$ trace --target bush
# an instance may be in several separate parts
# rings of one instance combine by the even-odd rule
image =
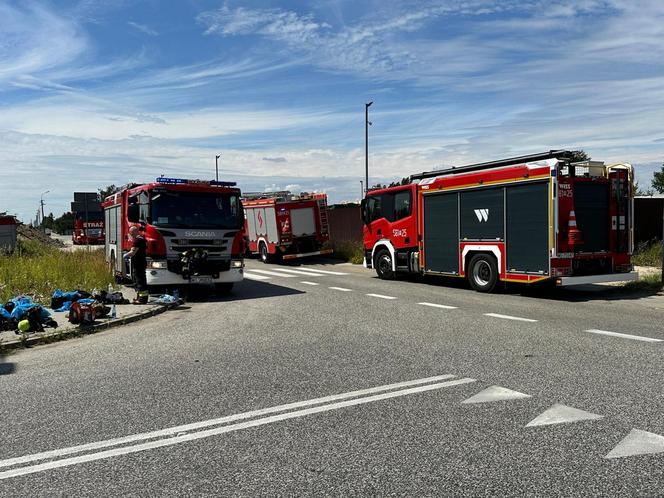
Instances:
[[[652,266],[661,268],[662,256],[662,249],[661,242],[657,241],[652,241],[648,242],[639,243],[632,257],[632,264],[639,266]]]
[[[356,264],[360,264],[363,262],[364,252],[363,243],[359,241],[345,241],[337,241],[329,243],[329,247],[334,250],[333,257]]]
[[[104,258],[104,253],[102,249],[65,252],[34,240],[20,241],[14,254],[0,256],[0,304],[19,294],[31,295],[38,303],[49,304],[52,292],[57,288],[65,290],[83,289],[89,291],[96,287],[105,289],[113,280]]]

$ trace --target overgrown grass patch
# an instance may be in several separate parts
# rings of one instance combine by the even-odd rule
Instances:
[[[333,257],[356,264],[360,264],[363,262],[364,252],[363,243],[360,241],[351,241],[344,240],[338,241],[330,242],[328,247],[334,249]]]
[[[653,241],[651,242],[643,242],[638,245],[632,257],[632,264],[639,266],[652,266],[661,268],[662,258],[662,246],[660,241]]]
[[[632,291],[640,291],[650,293],[657,293],[663,290],[661,275],[660,273],[655,273],[642,276],[636,281],[626,283],[622,288],[623,290]]]
[[[0,255],[0,302],[3,303],[12,297],[22,294],[29,295],[42,304],[48,304],[53,291],[57,288],[65,290],[83,289],[90,291],[95,287],[104,289],[113,279],[105,261],[103,249],[85,250],[65,252],[36,241],[21,241],[13,255]]]

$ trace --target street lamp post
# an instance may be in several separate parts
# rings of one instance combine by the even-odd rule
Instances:
[[[368,112],[369,108],[373,103],[373,101],[369,101],[371,102],[365,103],[365,188],[365,193],[369,190],[368,170],[368,128],[372,123],[368,119]]]
[[[44,203],[43,196],[51,191],[48,190],[44,192],[43,192],[40,197],[41,216],[41,222],[43,225],[44,215]]]
[[[216,181],[219,181],[218,172],[218,160],[220,157],[220,155],[216,155],[215,158],[215,165],[216,177]]]

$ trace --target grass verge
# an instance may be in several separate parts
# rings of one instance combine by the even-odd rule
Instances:
[[[649,266],[661,268],[662,258],[662,247],[661,242],[657,241],[643,242],[638,245],[632,257],[632,264],[639,266]]]
[[[626,283],[622,288],[623,290],[630,291],[635,291],[651,293],[657,293],[663,290],[661,275],[660,273],[656,273],[643,276],[636,281]]]
[[[349,241],[344,240],[340,241],[329,242],[328,248],[332,248],[334,251],[332,257],[356,264],[360,264],[363,262],[364,254],[363,243],[360,241]]]
[[[65,252],[34,240],[20,241],[14,255],[0,255],[0,304],[19,294],[31,295],[34,300],[43,304],[49,304],[52,293],[56,288],[67,290],[82,289],[90,291],[95,287],[105,289],[113,280],[105,261],[102,249]]]

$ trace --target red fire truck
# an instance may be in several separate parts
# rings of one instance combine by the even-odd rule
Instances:
[[[107,197],[103,205],[105,214],[106,232],[105,248],[107,261],[119,279],[131,276],[130,262],[123,259],[123,255],[130,250],[132,244],[128,232],[132,225],[139,226],[143,231],[147,244],[147,282],[149,286],[163,285],[172,286],[191,284],[214,284],[220,292],[229,292],[234,283],[242,280],[244,263],[243,216],[239,189],[231,182],[206,181],[159,177],[155,182],[144,184],[130,184],[117,193]]]
[[[544,153],[411,175],[409,185],[370,191],[362,203],[364,231],[365,267],[374,268],[380,278],[389,279],[405,273],[434,274],[465,278],[476,291],[491,292],[499,281],[532,283],[550,280],[559,285],[635,280],[638,275],[632,271],[631,256],[633,245],[633,170],[630,164],[606,164],[596,161],[574,162],[574,152],[557,150]]]
[[[81,245],[104,244],[105,239],[104,224],[104,215],[103,211],[90,211],[86,213],[74,213],[74,228],[72,234],[72,240],[74,245]]]
[[[296,195],[284,190],[283,192],[244,194],[243,201],[245,216],[245,230],[248,240],[248,250],[254,254],[258,254],[261,260],[266,263],[286,259],[291,259],[314,255],[329,254],[333,250],[321,248],[329,239],[327,200],[327,194],[303,193]]]

